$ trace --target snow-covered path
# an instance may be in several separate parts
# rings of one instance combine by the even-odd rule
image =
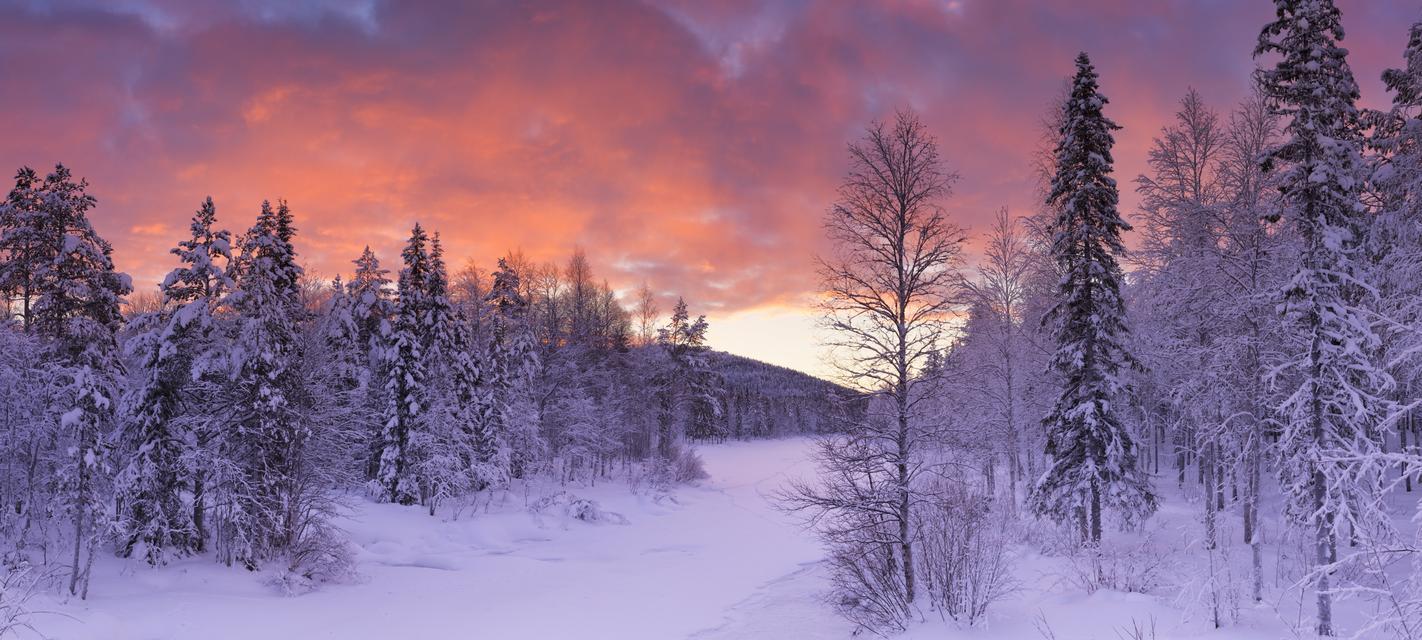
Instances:
[[[52,606],[75,619],[46,616],[36,622],[52,638],[135,639],[342,638],[580,638],[655,639],[760,637],[767,624],[785,629],[778,637],[802,637],[811,616],[817,629],[849,629],[837,620],[824,620],[827,611],[813,596],[822,579],[816,565],[822,554],[814,537],[768,503],[769,495],[789,478],[811,474],[809,439],[719,444],[701,449],[711,480],[676,490],[674,502],[633,495],[621,484],[571,490],[627,517],[629,525],[591,524],[555,516],[540,522],[521,509],[523,496],[509,496],[510,504],[452,522],[427,517],[417,509],[360,502],[344,525],[359,548],[359,584],[325,586],[318,592],[296,597],[279,596],[251,573],[214,566],[208,558],[189,559],[156,571],[137,561],[102,560],[89,601]]]

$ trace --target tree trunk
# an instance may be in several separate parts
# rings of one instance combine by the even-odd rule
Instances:
[[[1203,447],[1204,453],[1200,461],[1200,468],[1206,477],[1205,482],[1204,503],[1205,550],[1214,550],[1217,545],[1216,506],[1213,494],[1213,486],[1215,482],[1215,475],[1214,452],[1212,446],[1206,443]]]
[[[1257,420],[1252,427],[1256,430],[1249,436],[1246,455],[1247,472],[1244,508],[1244,541],[1251,547],[1252,598],[1255,603],[1262,602],[1263,573],[1262,568],[1262,537],[1259,531],[1258,508],[1261,474],[1261,462],[1262,434],[1258,433]]]
[[[900,499],[898,507],[899,542],[902,556],[906,600],[911,603],[915,600],[914,565],[910,534],[910,494],[908,465],[909,449],[909,420],[906,375],[900,381],[901,392],[898,398],[898,456],[896,468]]]
[[[1409,450],[1407,440],[1407,436],[1411,421],[1410,411],[1407,416],[1403,418],[1403,428],[1398,428],[1399,442],[1399,452],[1406,454]],[[1406,463],[1399,463],[1404,480],[1406,491],[1411,493],[1412,489],[1412,478],[1406,467]]]
[[[1318,573],[1317,589],[1317,634],[1322,637],[1333,637],[1331,614],[1330,572],[1322,568],[1331,563],[1334,556],[1331,534],[1327,517],[1316,517],[1316,565],[1315,569]],[[1317,512],[1321,512],[1324,505],[1324,478],[1321,472],[1315,471],[1313,475],[1314,487],[1314,505]]]
[[[1093,545],[1099,547],[1102,537],[1101,499],[1099,486],[1096,479],[1093,479],[1091,483],[1090,527],[1091,541]]]
[[[193,510],[192,517],[194,526],[195,538],[192,542],[193,551],[200,553],[205,551],[207,535],[205,520],[205,508],[204,504],[205,496],[205,478],[201,471],[195,473],[193,488]]]

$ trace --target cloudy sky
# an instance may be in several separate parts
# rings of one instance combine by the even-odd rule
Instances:
[[[970,230],[979,230],[999,206],[1026,213],[1033,205],[1032,153],[1039,143],[1042,117],[1081,49],[1093,55],[1120,131],[1116,156],[1123,185],[1143,169],[1146,148],[1189,85],[1226,110],[1247,92],[1253,41],[1273,10],[1264,0],[1062,1],[978,0],[809,2],[796,0],[491,2],[113,0],[109,2],[0,2],[0,170],[64,163],[89,180],[100,203],[94,223],[115,245],[117,263],[140,282],[156,282],[171,266],[168,253],[203,196],[212,195],[226,227],[248,227],[263,198],[287,198],[299,219],[298,251],[309,268],[327,276],[345,272],[366,243],[392,263],[413,221],[441,231],[457,266],[468,258],[485,265],[512,248],[541,260],[561,260],[578,244],[615,288],[647,281],[666,296],[682,295],[711,318],[715,346],[811,371],[820,370],[806,304],[816,290],[812,258],[821,247],[820,218],[845,167],[844,147],[872,121],[905,106],[919,111],[939,139],[944,157],[962,177],[947,208]],[[1414,1],[1341,0],[1352,64],[1369,104],[1381,105],[1380,70],[1398,64],[1408,24],[1422,16]]]

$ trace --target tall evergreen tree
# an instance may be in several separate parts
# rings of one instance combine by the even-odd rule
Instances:
[[[325,345],[329,350],[328,358],[334,367],[334,378],[342,389],[352,392],[362,392],[369,377],[366,358],[361,337],[360,325],[355,312],[356,301],[338,275],[330,284],[330,297],[322,319],[321,336]]]
[[[479,427],[479,460],[495,476],[506,470],[510,476],[519,476],[529,460],[539,455],[544,444],[537,430],[537,419],[529,396],[533,378],[539,367],[538,345],[531,324],[529,300],[524,296],[520,274],[502,257],[485,302],[492,311],[492,327],[488,353],[485,359],[487,398],[480,401],[482,412],[484,403],[491,403],[492,421],[488,427]]]
[[[395,310],[388,270],[382,268],[378,259],[368,246],[355,261],[356,271],[347,288],[350,305],[349,312],[356,331],[355,340],[365,364],[360,373],[364,375],[359,385],[364,392],[361,401],[377,419],[369,426],[366,472],[367,479],[374,480],[378,474],[383,441],[383,422],[378,418],[389,400],[384,395],[388,380],[387,344],[390,339]]]
[[[391,288],[392,283],[388,276],[389,271],[381,267],[379,260],[368,245],[354,262],[356,269],[353,277],[347,286],[347,291],[352,300],[352,314],[358,328],[360,339],[369,354],[376,354],[382,350],[395,309]],[[373,364],[379,355],[369,355]]]
[[[426,342],[427,357],[434,369],[443,369],[454,352],[458,350],[453,306],[450,301],[449,282],[447,269],[444,258],[444,247],[437,231],[430,240],[429,263],[428,272],[423,283],[423,293],[426,304],[423,338]]]
[[[661,454],[666,455],[678,437],[685,436],[697,439],[708,439],[723,436],[717,419],[720,415],[715,376],[709,365],[705,340],[709,326],[704,315],[692,320],[684,299],[679,298],[667,325],[658,331],[658,342],[670,358],[670,366],[663,382],[663,396],[664,412],[659,440]],[[684,415],[684,424],[680,430],[674,430],[673,425]]]
[[[297,365],[302,355],[298,334],[299,292],[297,287],[302,271],[295,261],[289,208],[276,211],[265,201],[256,223],[241,239],[236,281],[238,286],[227,301],[238,312],[237,333],[230,359],[234,362],[229,419],[231,423],[219,445],[222,459],[230,465],[230,473],[225,479],[220,500],[222,525],[218,552],[224,562],[238,561],[253,569],[264,559],[287,549],[295,537],[296,493],[301,490],[296,472],[309,427],[301,418],[297,400],[303,391]]]
[[[11,312],[18,315],[24,328],[28,329],[32,325],[34,301],[38,295],[38,279],[52,259],[46,239],[48,222],[43,203],[44,193],[43,182],[31,167],[22,167],[16,174],[14,187],[7,195],[4,205],[0,207],[0,255],[4,255],[4,261],[0,263],[0,290],[9,305],[18,304],[18,309],[11,307]]]
[[[1375,153],[1371,184],[1377,203],[1376,215],[1372,217],[1367,240],[1370,282],[1376,289],[1381,314],[1391,321],[1391,329],[1382,332],[1384,361],[1394,362],[1391,369],[1397,383],[1395,396],[1399,399],[1415,398],[1422,383],[1422,373],[1415,359],[1405,357],[1417,348],[1419,335],[1411,328],[1422,322],[1422,306],[1417,305],[1422,296],[1422,21],[1410,27],[1408,43],[1404,51],[1404,66],[1383,72],[1383,82],[1392,95],[1392,105],[1388,111],[1370,114],[1373,134],[1369,141]]]
[[[141,383],[127,394],[123,405],[124,423],[122,439],[128,463],[120,473],[118,487],[122,528],[127,536],[119,551],[128,556],[137,542],[143,541],[149,564],[162,564],[169,555],[181,556],[201,549],[204,536],[204,472],[199,461],[201,448],[212,435],[203,428],[208,423],[196,416],[204,411],[193,395],[201,396],[200,383],[210,375],[204,361],[211,348],[212,313],[217,302],[233,285],[217,259],[230,260],[229,233],[215,228],[216,214],[213,200],[208,197],[191,221],[191,238],[182,241],[172,251],[183,264],[167,275],[162,286],[164,309],[135,320],[142,329],[126,346],[141,365]],[[183,494],[192,492],[192,509],[184,504]]]
[[[1380,517],[1381,443],[1377,427],[1393,380],[1371,360],[1380,344],[1360,304],[1369,288],[1360,265],[1365,209],[1360,193],[1366,174],[1360,150],[1362,140],[1357,86],[1340,43],[1344,35],[1339,12],[1330,0],[1275,0],[1276,20],[1263,27],[1254,54],[1278,56],[1274,66],[1257,71],[1257,81],[1275,114],[1289,119],[1282,142],[1268,155],[1267,163],[1277,174],[1283,209],[1275,215],[1293,219],[1290,226],[1303,246],[1284,294],[1286,356],[1277,366],[1283,382],[1293,389],[1281,407],[1280,478],[1287,500],[1287,515],[1314,536],[1318,635],[1333,635],[1330,574],[1337,559],[1337,537],[1343,530],[1365,537],[1386,534],[1388,518]]]
[[[428,296],[428,281],[431,269],[430,256],[427,248],[428,236],[420,225],[416,223],[402,256],[405,265],[399,276],[396,314],[387,356],[390,372],[387,383],[388,405],[384,415],[383,447],[377,479],[387,499],[400,504],[414,504],[421,499],[417,478],[414,474],[417,463],[411,441],[411,434],[421,428],[429,408],[426,352],[430,345],[427,321],[431,305]]]
[[[1077,69],[1065,107],[1055,154],[1055,174],[1046,203],[1056,213],[1051,229],[1051,253],[1061,275],[1057,303],[1048,316],[1053,325],[1057,347],[1051,363],[1061,382],[1060,395],[1043,422],[1048,434],[1046,449],[1052,463],[1033,491],[1030,504],[1036,512],[1060,521],[1075,520],[1084,540],[1100,543],[1102,507],[1114,508],[1128,522],[1152,514],[1156,501],[1146,480],[1136,466],[1136,446],[1115,408],[1122,393],[1120,369],[1135,362],[1122,345],[1125,311],[1120,290],[1123,277],[1116,256],[1124,251],[1120,234],[1131,228],[1118,213],[1118,191],[1112,173],[1113,131],[1120,128],[1102,113],[1107,100],[1098,87],[1098,75],[1084,52],[1076,60]]]
[[[41,337],[56,394],[52,406],[58,427],[53,443],[59,458],[56,473],[57,509],[72,521],[72,551],[69,592],[85,598],[95,550],[107,531],[108,485],[111,480],[108,440],[114,427],[121,369],[115,333],[121,325],[120,302],[132,290],[127,276],[114,270],[110,245],[93,228],[86,213],[97,203],[84,180],[75,181],[67,167],[59,165],[41,181],[27,167],[19,172],[16,185],[0,212],[0,240],[5,253],[0,265],[0,287],[21,297],[24,325]]]

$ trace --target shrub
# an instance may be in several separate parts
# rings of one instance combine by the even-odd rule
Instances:
[[[841,615],[861,628],[876,632],[889,631],[903,631],[913,617],[914,607],[907,597],[901,569],[902,559],[896,545],[886,542],[893,539],[889,531],[879,531],[889,526],[887,522],[867,523],[856,539],[832,542],[826,562],[829,566],[831,585],[829,604]]]
[[[933,494],[936,500],[919,508],[917,519],[919,538],[919,575],[934,607],[941,613],[953,619],[975,625],[984,615],[991,604],[1012,591],[1015,585],[1010,575],[1008,550],[1012,520],[983,495],[973,493],[960,485],[950,486],[944,483]]]
[[[1161,586],[1174,555],[1155,544],[1153,537],[1148,535],[1140,542],[1120,542],[1104,541],[1098,546],[1087,545],[1079,547],[1067,557],[1067,581],[1088,594],[1104,589],[1133,593],[1149,593]]]

